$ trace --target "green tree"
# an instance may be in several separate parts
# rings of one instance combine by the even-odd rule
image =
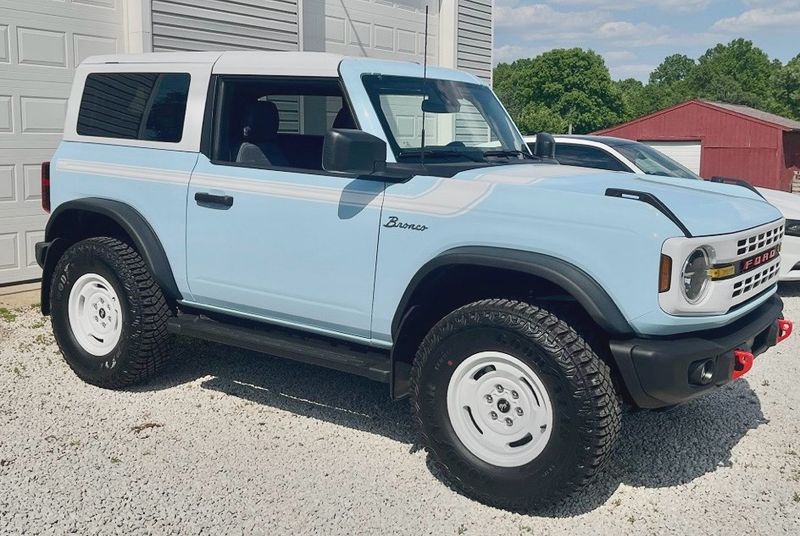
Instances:
[[[623,102],[623,111],[622,118],[624,122],[646,114],[650,111],[646,101],[646,94],[645,96],[646,86],[640,81],[633,78],[616,81],[614,83],[621,95]]]
[[[510,64],[499,64],[494,72],[494,89],[522,130],[528,134],[548,129],[558,132],[554,127],[559,127],[562,132],[572,124],[575,133],[587,133],[620,122],[624,119],[624,106],[622,93],[612,81],[608,70],[601,56],[594,52],[577,48],[552,50],[534,58],[517,60]]]
[[[775,96],[779,106],[783,107],[783,113],[796,120],[800,120],[800,54],[787,63],[776,75],[773,83],[775,90]]]
[[[694,69],[697,62],[685,55],[679,54],[675,54],[665,58],[661,64],[650,74],[649,81],[650,84],[669,85],[685,81]]]
[[[773,83],[781,68],[780,62],[772,62],[764,51],[754,46],[750,40],[737,39],[727,44],[718,44],[700,57],[697,65],[689,74],[687,78],[688,91],[691,96],[737,104],[742,104],[769,111],[780,111],[781,107],[776,100]]]

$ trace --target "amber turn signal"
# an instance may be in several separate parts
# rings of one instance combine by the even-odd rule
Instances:
[[[671,284],[672,262],[671,257],[662,254],[660,262],[659,289],[659,293],[669,292]]]

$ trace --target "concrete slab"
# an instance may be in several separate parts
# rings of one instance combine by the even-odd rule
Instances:
[[[30,307],[40,302],[40,283],[36,282],[0,287],[0,308],[15,309]]]

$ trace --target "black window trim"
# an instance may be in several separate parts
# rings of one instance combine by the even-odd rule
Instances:
[[[323,169],[313,169],[296,167],[265,165],[225,161],[213,158],[214,146],[220,136],[219,132],[220,126],[219,117],[222,104],[224,100],[224,81],[232,79],[243,79],[252,80],[259,79],[267,81],[272,80],[299,80],[304,82],[323,81],[327,82],[336,81],[342,93],[342,102],[347,105],[356,124],[357,128],[361,127],[344,84],[340,76],[296,76],[276,75],[226,74],[212,74],[210,79],[205,110],[205,114],[202,127],[200,152],[209,159],[210,163],[214,166],[276,171],[308,175],[338,177],[351,180],[359,177],[355,175],[329,172]]]
[[[173,70],[155,69],[151,71],[115,71],[93,71],[88,73],[84,79],[80,102],[78,104],[78,112],[75,121],[75,134],[80,138],[85,138],[87,142],[101,143],[101,140],[109,140],[114,144],[125,144],[136,141],[136,147],[140,144],[153,144],[157,145],[165,144],[171,147],[183,143],[186,132],[186,120],[193,80],[192,73],[181,70]],[[145,139],[140,137],[143,128],[149,118],[148,115],[152,108],[152,100],[162,82],[159,78],[151,91],[137,129],[137,136],[133,138],[114,136],[95,135],[82,133],[79,129],[80,121],[80,114],[83,107],[86,94],[86,86],[89,78],[95,75],[114,75],[117,74],[143,74],[168,75],[183,75],[188,77],[188,82],[180,138],[176,140]]]

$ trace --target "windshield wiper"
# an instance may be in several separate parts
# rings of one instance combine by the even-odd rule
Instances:
[[[485,162],[485,159],[481,156],[483,153],[479,151],[468,152],[468,151],[447,150],[425,149],[426,150],[406,151],[402,151],[399,155],[400,158],[407,158],[424,156],[425,158],[434,157],[463,157],[474,162]]]
[[[534,160],[541,160],[541,158],[527,152],[519,150],[491,150],[487,151],[483,151],[483,156],[498,157],[502,157],[521,156],[524,158]]]

